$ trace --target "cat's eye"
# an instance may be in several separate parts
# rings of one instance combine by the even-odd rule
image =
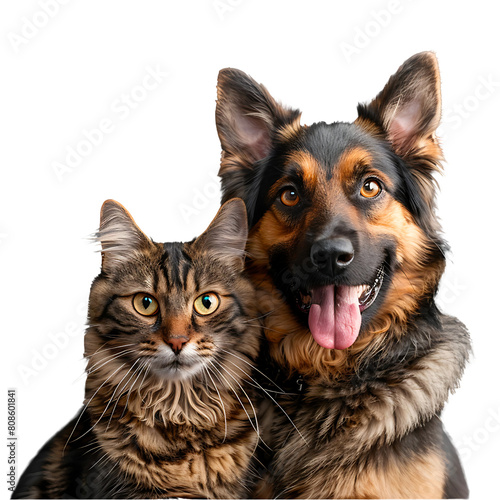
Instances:
[[[377,180],[372,178],[365,181],[365,182],[361,188],[360,193],[364,198],[373,198],[377,196],[382,190],[381,184]]]
[[[204,316],[209,315],[213,313],[218,309],[220,302],[219,296],[213,292],[209,292],[201,295],[196,298],[193,305],[196,312],[200,315]]]
[[[297,190],[296,190],[292,188],[288,188],[284,190],[283,190],[280,196],[280,199],[283,204],[288,207],[292,207],[298,204],[300,200]]]
[[[133,298],[133,306],[136,311],[140,314],[144,316],[151,316],[156,314],[159,309],[159,305],[156,299],[150,295],[145,293],[137,293]]]

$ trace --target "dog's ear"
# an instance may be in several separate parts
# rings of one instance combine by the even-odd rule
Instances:
[[[235,197],[245,198],[245,186],[248,181],[247,175],[249,175],[257,162],[267,157],[271,151],[277,132],[288,125],[298,122],[300,115],[300,111],[285,108],[276,102],[263,85],[259,84],[241,70],[226,68],[219,72],[217,87],[216,123],[222,149],[221,167],[218,175],[222,178],[223,201]]]
[[[408,179],[408,195],[411,201],[413,214],[420,218],[420,223],[434,232],[437,226],[433,212],[436,188],[434,173],[440,170],[440,163],[443,158],[441,149],[435,133],[441,119],[441,99],[439,70],[436,56],[431,52],[422,52],[411,57],[392,75],[384,88],[371,103],[358,105],[359,118],[354,122],[372,133],[385,137],[389,141],[394,152],[402,157],[410,175]]]
[[[367,105],[361,103],[358,107],[359,118],[357,122],[361,124],[367,120],[382,128],[396,153],[403,157],[425,147],[430,142],[435,142],[435,132],[439,124],[441,115],[441,100],[439,68],[435,54],[431,52],[422,52],[411,57],[392,75],[382,91]]]

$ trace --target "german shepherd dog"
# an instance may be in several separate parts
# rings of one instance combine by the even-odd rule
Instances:
[[[258,289],[258,300],[265,324],[268,354],[262,370],[286,390],[274,397],[288,415],[276,411],[269,432],[274,452],[268,467],[268,489],[259,494],[280,498],[421,498],[468,497],[468,489],[458,456],[442,426],[439,416],[450,393],[457,387],[470,352],[469,334],[461,322],[440,312],[434,300],[445,265],[446,246],[434,211],[436,186],[434,174],[441,169],[442,152],[435,134],[441,115],[440,79],[436,55],[425,51],[406,60],[371,103],[359,105],[356,121],[300,125],[300,111],[281,106],[263,86],[239,70],[227,68],[219,73],[216,121],[223,151],[220,172],[224,202],[236,196],[245,200],[251,230],[248,245],[248,271]]]

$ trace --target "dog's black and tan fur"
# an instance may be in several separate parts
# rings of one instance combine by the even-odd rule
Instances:
[[[435,498],[469,495],[457,454],[443,430],[439,415],[448,396],[457,386],[469,354],[469,337],[463,324],[439,311],[434,300],[445,265],[445,247],[434,211],[435,172],[439,171],[442,153],[435,134],[441,115],[440,80],[436,57],[431,53],[420,53],[405,62],[371,103],[358,106],[358,118],[352,123],[300,125],[300,112],[279,105],[264,87],[239,70],[225,69],[219,74],[216,119],[223,150],[220,172],[224,201],[236,196],[245,200],[251,229],[247,250],[250,256],[248,270],[258,290],[258,299],[265,321],[271,364],[264,368],[292,382],[299,378],[304,391],[294,396],[283,396],[278,399],[301,433],[296,432],[283,414],[276,413],[272,429],[274,456],[269,466],[269,487],[260,494],[292,498]],[[314,341],[307,321],[313,291],[324,286],[350,287],[368,285],[376,299],[362,313],[358,339],[348,349],[326,349]]]

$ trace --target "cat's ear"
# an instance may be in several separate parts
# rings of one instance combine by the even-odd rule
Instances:
[[[435,132],[440,122],[441,114],[441,103],[440,76],[436,55],[431,52],[422,52],[411,57],[402,64],[395,74],[391,76],[384,88],[368,105],[360,104],[358,108],[359,117],[357,123],[369,121],[382,128],[396,153],[402,156],[422,148],[435,141]]]
[[[245,249],[248,233],[247,213],[245,203],[240,199],[236,198],[228,201],[220,208],[217,214],[209,226],[193,243],[193,248],[202,252],[207,252],[211,255],[226,262],[239,270],[243,270],[245,253]]]
[[[234,197],[244,197],[245,191],[245,177],[258,161],[263,159],[269,155],[276,133],[290,124],[297,124],[300,120],[300,111],[286,108],[277,103],[264,86],[258,83],[242,71],[230,67],[219,71],[217,87],[216,124],[222,148],[221,168],[218,175],[222,178],[223,199],[228,199]]]
[[[134,257],[137,253],[151,246],[152,242],[139,228],[130,214],[121,204],[113,200],[106,200],[102,206],[100,217],[100,226],[99,230],[96,234],[96,240],[101,244],[102,260],[102,269],[106,271],[121,263],[125,262]]]

